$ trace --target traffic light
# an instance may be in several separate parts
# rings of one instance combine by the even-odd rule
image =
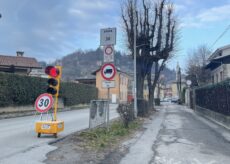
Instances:
[[[47,93],[48,93],[54,96],[58,96],[59,92],[60,85],[61,71],[61,66],[48,66],[47,68],[46,66],[45,72],[48,76],[49,80],[48,78],[48,82],[49,88],[48,86]]]

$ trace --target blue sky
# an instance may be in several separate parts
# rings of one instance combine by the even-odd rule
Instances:
[[[87,49],[96,49],[99,45],[99,32],[101,28],[112,27],[117,27],[117,42],[116,49],[126,52],[124,33],[122,29],[122,24],[120,7],[122,0],[67,0],[63,1],[59,0],[0,0],[0,12],[3,16],[0,20],[0,54],[9,55],[14,55],[17,50],[25,51],[25,56],[35,57],[39,60],[44,60],[47,62],[51,62],[68,54],[78,49],[86,50]],[[180,23],[180,40],[177,46],[178,51],[175,58],[169,64],[171,68],[175,67],[177,60],[184,69],[187,58],[187,53],[201,44],[206,44],[214,50],[219,47],[230,44],[230,29],[213,47],[212,45],[220,35],[230,24],[230,0],[171,0],[175,6],[176,14]]]

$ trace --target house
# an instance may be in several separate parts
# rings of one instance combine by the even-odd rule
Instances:
[[[116,74],[112,81],[115,83],[115,87],[114,88],[110,88],[110,94],[109,96],[113,103],[123,102],[127,102],[128,100],[128,93],[130,86],[130,75],[118,69],[117,68]],[[98,98],[101,99],[107,99],[108,95],[108,90],[103,84],[105,80],[103,78],[101,74],[101,68],[98,69],[91,74],[96,76],[96,86],[98,89]]]
[[[211,70],[211,74],[212,80],[211,78],[212,83],[217,83],[222,81],[228,78],[230,78],[230,45],[226,45],[226,46],[221,47],[216,50],[215,51],[215,52],[211,54],[211,55],[208,59],[209,63],[207,64],[205,68]]]
[[[30,72],[34,69],[41,69],[41,66],[40,68],[39,64],[35,58],[28,57],[24,57],[23,55],[24,53],[20,51],[17,51],[16,54],[16,56],[12,56],[0,55],[0,72],[4,72],[15,73],[20,74],[29,75]]]

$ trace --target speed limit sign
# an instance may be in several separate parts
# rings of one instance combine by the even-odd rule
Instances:
[[[52,106],[54,101],[53,102],[53,98],[50,94],[44,93],[45,94],[41,94],[36,100],[35,103],[35,107],[38,112],[43,113],[48,111]]]

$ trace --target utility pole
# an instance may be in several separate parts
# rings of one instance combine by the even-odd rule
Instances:
[[[136,119],[137,115],[137,92],[136,77],[137,77],[136,74],[136,13],[135,9],[136,5],[134,1],[133,6],[134,4],[133,8],[134,22],[133,20],[134,24],[134,41],[133,45],[134,53],[134,116]]]

